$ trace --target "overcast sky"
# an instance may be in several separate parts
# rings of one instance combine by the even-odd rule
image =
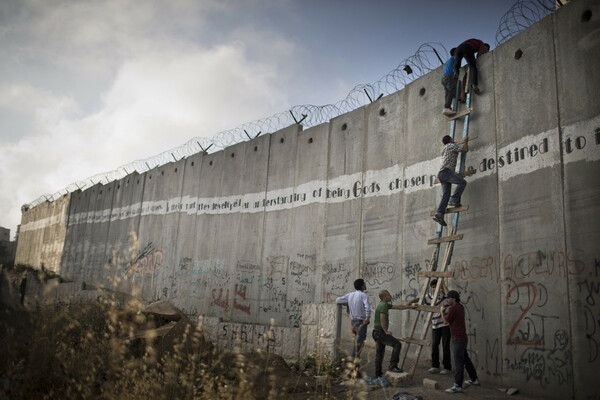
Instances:
[[[197,136],[208,137],[244,123],[275,114],[298,104],[324,105],[342,100],[356,84],[376,82],[427,42],[439,42],[449,49],[468,38],[477,37],[494,46],[498,24],[515,0],[446,1],[410,0],[213,0],[115,1],[0,0],[0,225],[11,229],[11,238],[21,218],[20,207],[43,194],[59,191],[71,183],[178,146]]]

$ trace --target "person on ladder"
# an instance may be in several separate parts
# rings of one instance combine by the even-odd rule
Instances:
[[[445,102],[443,112],[442,110],[443,115],[448,116],[454,115],[456,112],[452,108],[452,102],[456,94],[456,87],[458,79],[454,77],[454,73],[453,71],[455,59],[455,52],[456,48],[452,48],[450,51],[450,57],[447,61],[444,68],[442,79],[442,85],[444,86],[445,94]]]
[[[469,39],[460,44],[456,49],[455,54],[454,69],[454,78],[458,80],[462,59],[465,58],[471,70],[471,88],[475,94],[481,94],[478,85],[478,73],[476,64],[475,53],[477,53],[477,58],[486,53],[490,50],[490,45],[478,39]]]
[[[455,173],[458,152],[468,152],[468,138],[462,146],[455,143],[451,136],[445,135],[442,140],[444,147],[442,151],[442,164],[438,176],[442,189],[442,198],[433,220],[443,226],[448,226],[444,220],[444,216],[447,206],[454,207],[461,207],[460,199],[467,183],[464,178]],[[451,184],[457,185],[455,189],[454,194],[450,197],[451,189]]]

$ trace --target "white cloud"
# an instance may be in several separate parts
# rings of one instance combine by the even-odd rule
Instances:
[[[195,136],[208,136],[280,110],[286,99],[280,86],[276,65],[249,60],[247,46],[238,42],[192,51],[151,52],[125,62],[117,70],[114,82],[102,97],[102,109],[88,115],[79,116],[75,102],[71,99],[54,96],[49,92],[29,86],[11,87],[0,93],[10,93],[1,102],[10,103],[12,98],[17,109],[30,109],[38,132],[11,144],[0,144],[0,153],[7,155],[0,160],[0,170],[5,178],[0,183],[0,213],[9,217],[1,223],[13,226],[19,222],[19,207],[45,193],[54,192],[73,182],[140,158],[148,157],[184,143]],[[10,193],[11,188],[18,188],[16,193]]]

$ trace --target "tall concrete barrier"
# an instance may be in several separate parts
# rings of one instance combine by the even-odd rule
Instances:
[[[98,185],[24,212],[17,260],[39,267],[42,262],[56,269],[67,279],[92,285],[107,285],[114,277],[123,282],[118,290],[138,292],[147,300],[164,299],[199,319],[219,348],[267,349],[295,361],[323,347],[341,356],[353,350],[348,314],[334,306],[335,298],[353,290],[354,279],[365,278],[372,307],[377,306],[379,290],[388,289],[395,303],[404,303],[418,296],[426,281],[418,273],[429,268],[433,247],[426,245],[437,229],[430,216],[442,196],[440,186],[433,184],[441,163],[441,138],[450,132],[450,124],[441,114],[443,99],[440,67],[397,92],[308,130],[295,125],[210,154],[203,153],[104,185]],[[458,232],[465,236],[454,245],[448,286],[459,291],[465,308],[469,353],[484,384],[511,387],[550,398],[598,398],[593,374],[600,366],[600,256],[599,252],[600,192],[600,75],[600,5],[590,0],[575,0],[479,59],[481,95],[475,96],[467,132],[473,137],[464,163],[474,171],[461,202],[470,208],[460,214]],[[391,315],[390,329],[397,336],[406,336],[416,314],[405,310]],[[47,228],[67,206],[64,234]],[[456,122],[454,136],[461,137],[466,127],[463,118]],[[374,342],[368,337],[364,356],[370,361]],[[421,361],[428,359],[429,349],[422,350]],[[52,262],[60,254],[61,264]]]

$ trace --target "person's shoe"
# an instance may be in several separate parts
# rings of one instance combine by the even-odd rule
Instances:
[[[379,385],[377,386],[385,387],[390,386],[390,383],[386,380],[384,376],[381,376],[374,380],[374,384]]]
[[[448,389],[446,389],[446,392],[451,393],[455,393],[462,392],[462,388],[456,384],[454,386]]]
[[[396,367],[391,368],[387,371],[394,373],[400,373],[404,372],[403,370],[396,366]]]
[[[432,374],[436,374],[436,373],[440,372],[440,369],[438,368],[433,367],[428,369],[428,372]]]
[[[449,207],[460,207],[462,204],[461,205],[460,200],[451,199],[448,204]]]
[[[433,218],[433,220],[443,226],[447,226],[446,222],[444,220],[442,215],[440,215],[436,214]]]
[[[443,369],[439,371],[440,375],[445,375],[450,373],[450,370],[446,369]]]
[[[480,88],[479,90],[478,86],[472,85],[472,90],[475,94],[480,95],[481,93]]]
[[[465,381],[465,384],[472,386],[479,386],[481,385],[479,380],[477,379],[473,380],[469,380]]]
[[[456,112],[449,108],[444,108],[442,112],[442,114],[446,116],[450,116],[456,114]]]

